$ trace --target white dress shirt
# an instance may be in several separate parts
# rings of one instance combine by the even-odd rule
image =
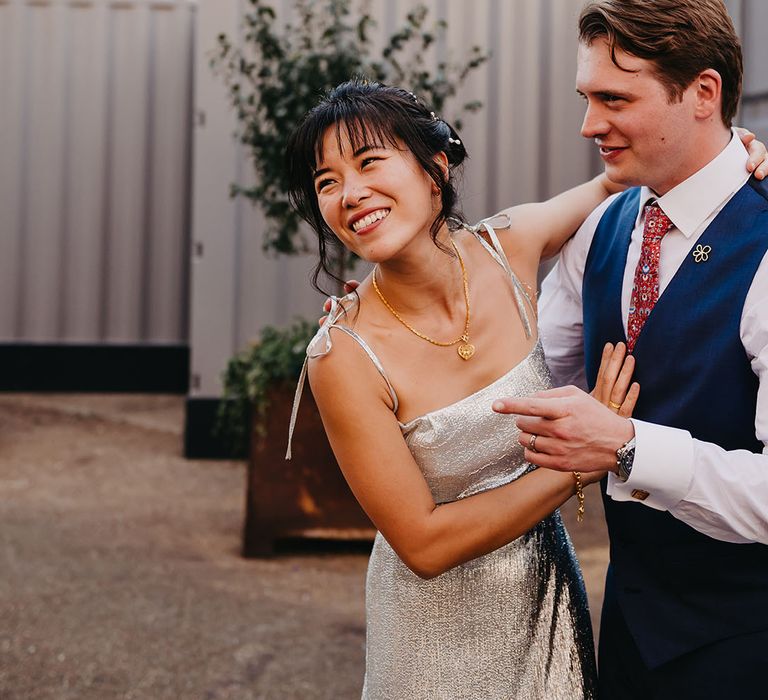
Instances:
[[[622,482],[611,472],[608,477],[608,494],[616,501],[635,500],[638,490],[648,492],[643,505],[665,511],[714,539],[737,543],[760,542],[768,545],[768,253],[762,260],[745,299],[740,322],[740,339],[759,382],[755,423],[756,436],[764,445],[762,455],[743,450],[727,451],[717,445],[692,438],[688,431],[632,419],[636,435],[636,451],[632,472],[627,482]],[[647,186],[641,189],[638,215],[631,239],[623,281],[621,307],[625,332],[636,264],[640,255],[643,225],[643,205],[653,197],[674,225],[662,240],[659,276],[660,296],[707,226],[749,178],[746,168],[748,153],[735,134],[725,149],[705,167],[658,199]],[[571,384],[586,388],[583,346],[582,277],[595,229],[614,196],[597,208],[563,249],[559,261],[542,285],[539,320],[542,343],[556,385]],[[722,412],[722,420],[728,420],[728,406],[719,406],[715,395],[711,410]]]

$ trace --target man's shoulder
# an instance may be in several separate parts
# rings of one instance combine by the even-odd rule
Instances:
[[[579,238],[591,240],[594,236],[596,230],[600,223],[608,212],[615,213],[627,211],[636,215],[639,205],[639,196],[641,187],[634,187],[610,196],[591,212],[577,232],[574,238]]]
[[[585,220],[580,229],[589,228],[595,229],[602,218],[607,211],[615,206],[619,206],[626,201],[632,190],[625,190],[625,191],[611,195],[592,211]]]
[[[627,189],[617,194],[612,196],[604,203],[608,205],[603,212],[609,209],[615,210],[629,208],[635,208],[639,210],[639,201],[643,188],[639,186],[635,186]]]
[[[570,239],[566,243],[560,253],[560,259],[565,266],[573,266],[579,269],[583,269],[583,264],[589,252],[597,227],[608,208],[628,191],[612,195],[605,200],[592,211]]]

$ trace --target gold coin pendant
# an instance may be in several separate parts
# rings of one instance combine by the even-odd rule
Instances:
[[[459,345],[457,351],[460,357],[465,361],[471,359],[475,352],[475,346],[470,343],[466,342]]]

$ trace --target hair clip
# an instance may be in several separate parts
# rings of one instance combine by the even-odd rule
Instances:
[[[461,143],[462,142],[458,139],[455,139],[451,137],[449,137],[448,142],[451,144],[460,145]]]

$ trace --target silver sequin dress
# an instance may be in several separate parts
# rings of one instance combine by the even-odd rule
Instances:
[[[557,511],[522,537],[496,551],[459,566],[431,580],[421,580],[404,565],[380,533],[376,538],[368,569],[366,591],[367,631],[366,675],[363,697],[370,700],[509,700],[572,700],[595,697],[595,672],[593,642],[584,586],[570,541]],[[403,436],[431,489],[436,503],[444,503],[513,481],[529,470],[510,419],[490,411],[491,401],[500,396],[520,396],[549,387],[549,378],[540,344],[530,355],[506,375],[468,398],[402,425]]]
[[[422,580],[406,567],[380,533],[376,537],[368,568],[366,586],[367,640],[363,700],[576,700],[595,697],[596,676],[592,633],[584,585],[570,540],[557,510],[525,535],[495,551],[454,568],[430,580]],[[502,396],[522,396],[550,387],[550,378],[541,346],[538,342],[529,355],[509,372],[485,388],[453,404],[400,425],[405,440],[437,503],[446,503],[512,482],[533,468],[524,459],[515,422],[490,410],[493,399]],[[329,329],[334,326],[356,339],[386,379],[395,404],[398,400],[381,364],[362,338],[344,326],[335,326],[333,311],[324,333],[320,331],[307,353],[323,354],[331,349]],[[489,251],[517,283],[505,260],[488,246]],[[317,351],[320,339],[325,338],[325,348]]]

